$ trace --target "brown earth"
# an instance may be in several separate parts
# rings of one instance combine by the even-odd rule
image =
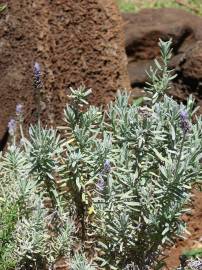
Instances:
[[[0,72],[1,76],[0,87],[0,114],[1,118],[0,125],[0,138],[1,138],[9,119],[15,115],[15,107],[18,102],[23,103],[25,107],[25,122],[29,123],[33,121],[35,117],[35,96],[33,86],[33,66],[35,61],[41,64],[42,70],[44,86],[42,101],[43,115],[42,120],[47,123],[60,124],[63,114],[63,109],[67,101],[66,97],[69,87],[77,87],[83,84],[88,88],[92,88],[93,92],[90,102],[96,104],[103,104],[108,102],[114,95],[118,88],[130,88],[127,70],[127,62],[124,50],[124,41],[121,16],[112,0],[81,0],[77,1],[73,0],[40,0],[36,1],[32,0],[9,0],[7,11],[0,15]]]

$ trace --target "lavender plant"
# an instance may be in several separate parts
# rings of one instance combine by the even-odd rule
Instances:
[[[162,54],[163,67],[156,61],[157,69],[162,71],[162,77],[152,70],[150,87],[145,89],[152,93],[149,105],[144,107],[144,114],[139,108],[128,103],[129,95],[119,93],[116,102],[110,105],[106,115],[107,122],[105,126],[105,132],[111,136],[112,143],[108,151],[108,155],[112,168],[106,182],[106,187],[104,192],[96,198],[94,198],[95,218],[97,238],[100,239],[100,249],[105,253],[101,257],[102,266],[111,269],[123,269],[126,265],[133,264],[136,269],[148,269],[157,262],[163,246],[173,243],[174,238],[182,232],[185,224],[178,218],[185,211],[184,207],[190,200],[190,193],[191,185],[201,178],[201,166],[199,162],[201,155],[201,117],[196,117],[196,124],[192,123],[194,101],[192,97],[188,98],[187,105],[179,104],[165,94],[170,82],[174,77],[168,69],[168,60],[170,56],[170,42],[159,41]]]
[[[188,98],[187,105],[179,104],[165,94],[174,76],[168,68],[168,61],[171,56],[170,42],[159,41],[162,55],[162,63],[155,61],[157,69],[151,71],[149,87],[145,89],[152,93],[147,102],[147,106],[141,107],[129,104],[129,94],[119,92],[115,103],[111,103],[107,111],[98,123],[95,122],[87,126],[82,118],[90,111],[82,112],[79,108],[68,105],[65,111],[65,118],[70,131],[67,135],[68,141],[66,146],[69,151],[65,158],[67,166],[63,169],[63,176],[66,172],[67,182],[75,197],[80,200],[77,206],[78,212],[82,210],[83,228],[87,235],[99,240],[99,244],[95,245],[102,255],[98,259],[98,264],[107,269],[122,269],[128,264],[134,265],[135,269],[149,269],[158,259],[163,246],[172,243],[176,235],[180,235],[184,228],[184,224],[179,217],[186,210],[182,207],[189,203],[191,185],[201,178],[201,167],[199,163],[201,155],[201,117],[197,118],[194,125],[191,119],[193,113],[194,101],[192,97]],[[84,224],[88,217],[89,212],[92,216],[90,225]],[[106,163],[111,166],[104,174]],[[90,187],[94,182],[98,192]],[[77,168],[72,170],[71,164]],[[90,115],[89,119],[96,119]],[[89,205],[91,211],[87,211]],[[96,117],[100,116],[98,111]]]
[[[131,265],[135,269],[146,270],[156,266],[164,247],[173,243],[176,236],[181,235],[185,226],[179,215],[185,212],[191,198],[191,186],[202,179],[200,162],[202,143],[202,119],[196,115],[194,123],[192,120],[195,113],[193,97],[188,98],[186,105],[179,104],[165,94],[174,76],[167,66],[171,56],[171,42],[160,41],[162,60],[155,61],[156,69],[150,69],[150,81],[146,90],[150,95],[143,107],[138,101],[130,105],[128,92],[118,92],[115,102],[110,103],[106,111],[88,105],[87,99],[91,91],[81,87],[76,90],[71,88],[70,101],[64,111],[65,125],[57,130],[42,127],[40,121],[29,129],[29,137],[25,138],[22,131],[23,141],[19,145],[15,138],[16,126],[11,125],[10,134],[14,137],[5,155],[1,156],[0,165],[1,187],[0,196],[12,204],[18,205],[19,211],[12,228],[12,241],[15,251],[16,269],[27,269],[28,265],[32,265],[32,269],[42,269],[44,263],[53,270],[55,261],[61,256],[66,257],[72,269],[130,269]],[[41,78],[37,66],[35,66],[35,81]],[[21,125],[23,121],[17,121],[17,125]],[[88,259],[94,262],[89,264]]]
[[[70,253],[72,243],[71,238],[73,227],[68,210],[63,207],[60,199],[57,195],[56,180],[54,179],[57,169],[57,156],[60,146],[57,142],[58,138],[56,132],[51,129],[42,129],[40,124],[30,128],[30,141],[23,137],[23,142],[17,143],[16,139],[17,123],[21,126],[21,121],[17,122],[14,120],[11,122],[16,124],[11,126],[10,135],[12,136],[11,145],[9,145],[5,155],[1,156],[0,165],[1,170],[0,173],[1,180],[0,189],[0,212],[2,220],[0,223],[0,249],[1,259],[0,261],[1,269],[42,269],[47,266],[52,269],[56,260],[60,256],[68,257]],[[48,197],[51,206],[48,209],[45,203]],[[19,118],[19,110],[16,110],[17,116]],[[55,174],[51,175],[54,171]]]
[[[79,254],[75,254],[74,258],[72,260],[71,266],[71,270],[95,270],[95,269],[87,260],[83,255]]]

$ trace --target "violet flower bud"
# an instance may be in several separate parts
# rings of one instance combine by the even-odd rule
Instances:
[[[105,160],[104,165],[103,173],[106,174],[110,173],[111,169],[110,161],[109,160]]]
[[[13,136],[15,134],[16,128],[16,121],[13,119],[11,119],[8,123],[8,130],[10,135]]]
[[[96,186],[97,186],[98,191],[102,192],[104,190],[105,186],[105,182],[104,177],[105,179],[106,174],[109,174],[111,170],[110,160],[109,162],[109,160],[105,160],[104,164],[103,169],[99,174],[99,179]]]
[[[38,89],[42,87],[41,74],[41,70],[40,66],[38,62],[35,62],[34,67],[34,85],[36,89]]]
[[[23,106],[22,104],[17,104],[16,109],[16,115],[21,115],[22,114],[22,110]]]
[[[188,119],[188,115],[187,111],[181,111],[180,114],[180,121],[181,127],[183,131],[184,135],[185,134],[190,130],[190,124]]]

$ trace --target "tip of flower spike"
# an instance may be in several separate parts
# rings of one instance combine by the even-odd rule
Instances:
[[[23,104],[22,106],[22,104],[17,104],[16,109],[16,114],[18,115],[22,113]]]
[[[34,85],[36,89],[40,89],[42,87],[41,74],[41,68],[38,62],[35,62],[34,67]]]
[[[35,72],[40,72],[40,64],[37,62],[35,62],[34,67]]]
[[[11,119],[8,123],[8,130],[10,135],[13,136],[15,134],[16,128],[16,121],[13,119]]]
[[[109,173],[111,171],[111,167],[110,162],[109,160],[105,160],[104,164],[104,168],[103,172],[105,173]]]
[[[185,110],[181,110],[183,111],[180,111],[179,115],[180,117],[181,127],[183,131],[184,135],[185,134],[190,130],[190,125],[188,117],[188,112]]]
[[[188,114],[187,111],[183,110],[184,111],[180,111],[180,117],[184,119],[187,119],[188,118]]]

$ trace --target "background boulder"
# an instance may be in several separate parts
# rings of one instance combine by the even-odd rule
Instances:
[[[162,9],[145,9],[136,14],[131,13],[122,15],[125,22],[126,50],[128,58],[128,69],[132,87],[136,96],[142,95],[142,90],[148,78],[145,72],[153,63],[153,59],[160,57],[160,51],[158,45],[159,38],[166,40],[172,38],[173,56],[170,67],[175,69],[175,73],[178,75],[174,82],[171,93],[177,100],[184,101],[190,93],[193,93],[197,100],[199,105],[201,104],[202,90],[202,22],[202,18],[182,10],[171,8],[166,8]]]

